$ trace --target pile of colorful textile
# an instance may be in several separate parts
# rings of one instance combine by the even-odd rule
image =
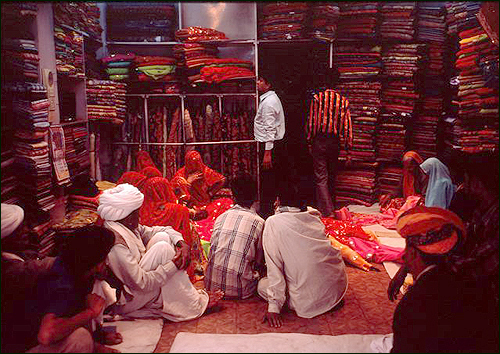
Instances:
[[[107,80],[98,80],[92,79],[87,81],[87,87],[86,91],[87,95],[87,114],[89,120],[100,120],[122,122],[125,120],[126,114],[126,100],[125,96],[126,92],[126,84]]]
[[[75,31],[68,30],[58,27],[54,27],[54,35],[56,55],[56,68],[58,73],[72,77],[81,78],[85,78],[84,65],[83,42],[83,36]]]
[[[130,71],[132,67],[133,62],[136,57],[134,53],[125,53],[127,54],[115,53],[101,59],[103,63],[107,65],[106,72],[109,76],[109,79],[115,81],[122,81],[130,79]]]
[[[402,167],[399,165],[387,165],[380,168],[377,175],[377,184],[378,190],[380,194],[390,194],[395,196],[400,194],[401,189],[402,173]]]
[[[134,59],[136,74],[139,81],[156,81],[173,82],[177,81],[175,74],[176,64],[176,60],[173,58],[158,56],[136,56]]]
[[[186,43],[194,42],[215,41],[226,40],[228,39],[224,33],[211,28],[207,28],[194,26],[191,27],[180,29],[175,32],[175,37],[178,41]]]
[[[276,39],[287,40],[304,38],[306,33],[306,23],[309,4],[305,2],[279,2],[275,3],[269,3],[262,6],[262,15],[258,24],[259,38],[266,39]]]
[[[415,31],[414,24],[415,24],[416,2],[386,2],[381,5],[380,11],[382,15],[382,22],[380,28],[380,34],[383,39],[392,39],[405,42],[413,40]]]
[[[44,140],[49,126],[48,117],[49,102],[45,88],[41,84],[27,83],[18,83],[14,86],[17,91],[12,104],[15,117],[16,131],[14,145],[16,164],[16,172],[19,183],[19,193],[25,208],[31,210],[38,208],[47,211],[55,207],[55,198],[52,192],[52,171],[49,156],[48,144]]]
[[[253,79],[255,78],[255,74],[253,70],[253,62],[234,58],[226,58],[222,59],[210,59],[207,64],[200,69],[200,79],[204,82],[211,84],[214,83],[218,84],[224,81],[230,80]]]
[[[406,122],[411,115],[404,113],[387,111],[380,114],[379,119],[379,123],[377,131],[377,161],[392,162],[400,162],[406,149]]]
[[[438,142],[437,140],[438,128],[444,109],[444,98],[441,96],[424,96],[420,112],[418,115],[412,122],[413,127],[411,143],[411,149],[417,151],[424,160],[430,157],[436,157],[438,150]]]
[[[373,77],[378,75],[381,71],[382,66],[381,57],[381,46],[351,45],[337,45],[334,49],[334,59],[335,65],[339,72],[339,79],[356,79]]]
[[[340,8],[340,17],[338,25],[338,38],[347,39],[372,39],[376,38],[377,34],[378,10],[378,2],[339,2]]]
[[[89,157],[89,153],[86,147],[86,142],[88,133],[85,126],[66,126],[64,129],[65,145],[66,149],[65,154],[66,161],[71,176],[73,177],[82,173],[83,172],[88,170],[90,165]]]
[[[446,15],[447,33],[450,35],[454,35],[458,34],[458,28],[461,23],[464,22],[467,16],[467,3],[471,3],[471,2],[458,1],[454,2],[446,2],[445,5],[446,11]],[[472,2],[476,4],[480,2]]]
[[[422,63],[425,54],[426,46],[422,44],[396,44],[388,47],[384,51],[382,58],[384,69],[383,73],[388,76],[395,77],[413,78],[422,68]]]
[[[18,184],[15,173],[15,160],[13,150],[10,149],[6,151],[2,151],[1,156],[1,189],[1,202],[9,204],[16,204],[19,202],[19,198],[17,196],[17,192]]]
[[[100,10],[95,3],[89,2],[53,2],[54,20],[55,26],[66,25],[85,32],[94,37],[100,37],[102,32],[103,31],[99,21],[100,15]]]
[[[426,70],[426,75],[444,75],[444,59],[446,47],[445,43],[447,38],[446,31],[446,20],[445,15],[446,9],[442,3],[424,2],[419,3],[418,24],[418,38],[419,42],[426,42],[428,45],[428,62]]]
[[[328,40],[332,40],[336,38],[337,34],[337,25],[340,14],[340,9],[338,4],[329,2],[314,2],[311,6],[310,10],[311,16],[311,36],[320,39]]]
[[[111,3],[107,5],[107,32],[108,40],[117,41],[156,41],[163,42],[172,41],[174,32],[177,25],[177,12],[175,6],[171,4],[165,3]]]
[[[202,68],[210,63],[210,61],[217,58],[218,48],[214,45],[195,43],[182,43],[174,46],[173,50],[174,52],[174,56],[177,60],[177,67],[182,70],[183,76],[188,78],[189,83],[198,83],[202,82],[200,73]]]
[[[335,180],[335,194],[336,202],[348,205],[349,204],[360,204],[370,206],[375,202],[376,186],[376,170],[378,163],[356,162],[337,173]]]
[[[2,72],[2,81],[6,80],[13,81],[28,81],[37,82],[39,77],[38,67],[39,59],[34,36],[30,30],[37,14],[37,4],[18,2],[9,2],[2,5],[1,17],[2,45],[2,58],[1,62]]]
[[[27,215],[27,223],[29,227],[31,239],[38,241],[39,247],[38,252],[43,256],[57,256],[56,238],[56,234],[52,227],[53,222],[49,212],[41,210],[37,210],[31,214]]]
[[[477,17],[479,10],[479,3],[467,3],[467,18],[458,25],[460,50],[456,53],[456,60],[455,64],[459,74],[458,79],[458,117],[460,121],[460,125],[463,130],[460,137],[461,144],[463,151],[474,152],[498,148],[498,135],[498,66],[499,54],[498,47],[492,41],[481,25]],[[489,71],[484,69],[496,67],[496,80],[494,71]]]
[[[382,87],[381,83],[376,81],[371,82],[361,81],[354,81],[350,82],[342,82],[335,87],[344,96],[348,98],[353,129],[353,143],[350,152],[353,160],[364,161],[373,161],[376,159],[375,152],[375,132],[381,105],[380,94]],[[344,159],[347,153],[342,147],[338,158]]]

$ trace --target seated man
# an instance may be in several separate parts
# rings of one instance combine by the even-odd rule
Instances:
[[[393,324],[393,347],[391,352],[492,352],[498,350],[498,306],[488,288],[479,281],[467,277],[461,272],[456,270],[450,261],[461,248],[466,238],[465,226],[457,215],[450,211],[436,207],[417,206],[401,215],[397,224],[397,230],[406,240],[404,259],[406,267],[415,279],[413,286],[406,292],[395,310]]]
[[[141,317],[160,316],[175,322],[193,319],[202,315],[206,309],[216,304],[222,298],[223,293],[219,291],[209,295],[204,290],[196,290],[191,283],[185,270],[189,264],[189,247],[183,239],[181,234],[169,226],[158,226],[150,227],[139,225],[139,210],[144,200],[144,195],[134,186],[127,184],[120,184],[114,188],[104,191],[99,200],[98,213],[104,221],[103,225],[115,233],[116,241],[108,256],[109,266],[111,270],[123,287],[121,294],[116,305],[111,308],[114,313],[134,317]]]
[[[340,252],[332,247],[325,234],[325,227],[321,220],[319,211],[307,208],[300,195],[296,184],[288,183],[283,183],[279,195],[280,205],[275,214],[266,220],[263,235],[263,246],[267,270],[267,277],[260,280],[258,286],[258,294],[269,302],[267,312],[264,318],[273,327],[281,327],[283,321],[280,313],[287,297],[289,308],[295,311],[299,317],[312,318],[330,310],[340,303],[347,289],[347,276],[344,263]]]
[[[87,353],[98,352],[119,352],[94,341],[90,331],[92,320],[96,319],[104,310],[105,302],[103,298],[91,293],[95,281],[104,275],[106,257],[114,242],[114,236],[110,231],[100,227],[94,226],[79,229],[67,239],[61,254],[52,261],[49,268],[40,273],[40,268],[27,267],[13,280],[10,267],[6,270],[2,258],[2,352],[83,352]],[[37,283],[31,287],[21,288],[18,280],[32,275]],[[3,289],[17,292],[7,297]],[[13,309],[5,306],[13,303],[18,305]],[[5,236],[3,226],[2,222],[2,236]],[[31,261],[17,261],[25,264]],[[118,333],[116,339],[121,339]]]
[[[211,239],[211,244],[205,280],[205,285],[208,290],[221,289],[225,294],[225,298],[245,299],[253,295],[257,287],[257,277],[253,274],[263,266],[262,236],[264,221],[251,207],[257,196],[256,182],[248,175],[239,175],[231,184],[236,204],[217,218],[215,222]]]

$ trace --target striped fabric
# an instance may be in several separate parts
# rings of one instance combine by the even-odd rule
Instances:
[[[332,89],[328,89],[314,93],[312,100],[311,98],[308,120],[305,128],[306,130],[307,141],[311,142],[313,137],[318,133],[331,134],[337,135],[344,144],[350,147],[352,144],[352,125],[348,99]]]
[[[258,252],[262,252],[262,234],[264,226],[264,220],[254,212],[239,205],[235,205],[216,219],[211,238],[211,243],[208,264],[206,272],[205,283],[207,290],[214,291],[218,289],[224,291],[226,297],[230,298],[235,297],[241,299],[249,297],[254,293],[257,283],[253,276],[253,266]]]

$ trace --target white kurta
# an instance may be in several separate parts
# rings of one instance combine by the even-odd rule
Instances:
[[[288,288],[290,308],[296,311],[297,315],[304,318],[311,318],[321,314],[331,309],[341,301],[347,289],[347,275],[340,251],[333,248],[325,235],[325,225],[321,222],[319,211],[312,209],[302,212],[298,211],[281,213],[271,216],[266,220],[263,234],[263,246],[267,268],[267,278],[262,279],[259,285],[259,294],[263,290],[267,290],[268,310],[270,312],[280,313],[286,299],[286,289]]]
[[[125,285],[116,309],[117,313],[134,317],[140,317],[161,316],[175,322],[193,319],[202,315],[207,307],[209,298],[205,291],[195,289],[184,270],[178,270],[172,260],[175,254],[175,244],[184,238],[170,226],[159,226],[149,227],[141,225],[133,232],[119,222],[105,221],[104,226],[120,234],[126,242],[126,246],[120,243],[115,244],[108,255],[109,266],[118,279]]]

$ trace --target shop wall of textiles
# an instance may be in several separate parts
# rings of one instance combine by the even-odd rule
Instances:
[[[312,96],[317,95],[325,108],[327,87],[337,90],[349,99],[353,131],[352,164],[344,164],[348,151],[340,151],[340,165],[335,184],[337,207],[347,204],[373,205],[381,194],[396,193],[401,183],[403,152],[413,148],[424,158],[436,156],[448,163],[455,149],[471,153],[498,148],[498,41],[487,28],[479,2],[109,2],[2,3],[2,188],[1,201],[25,207],[35,230],[30,242],[48,254],[54,251],[57,239],[76,227],[95,221],[99,192],[118,180],[123,172],[137,170],[137,152],[148,151],[161,174],[170,180],[183,165],[186,151],[199,150],[205,164],[230,179],[241,170],[259,176],[257,143],[253,140],[253,121],[258,101],[255,79],[260,72],[269,75],[285,109],[290,161],[305,179],[313,182],[312,163],[305,141],[304,126],[307,117],[320,111],[310,105]],[[41,35],[38,15],[42,7],[50,25],[50,40]],[[56,76],[50,88],[44,73],[52,68]],[[88,174],[99,182],[96,186],[82,182]],[[64,217],[54,217],[54,210],[60,208]],[[314,201],[311,182],[310,202]]]

